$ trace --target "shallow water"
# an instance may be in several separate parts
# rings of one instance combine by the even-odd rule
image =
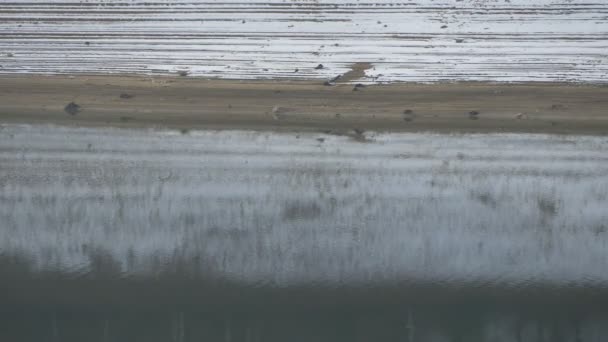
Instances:
[[[283,340],[516,341],[603,341],[608,334],[605,306],[608,286],[608,162],[607,137],[510,134],[454,134],[414,133],[384,134],[368,133],[355,137],[318,134],[233,131],[206,131],[190,132],[14,125],[2,125],[0,131],[0,291],[3,330],[11,340],[39,340],[36,333],[56,341],[91,339],[102,340],[192,341],[196,340],[275,341]]]

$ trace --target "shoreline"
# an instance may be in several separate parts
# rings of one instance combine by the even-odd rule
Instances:
[[[29,75],[12,76],[2,75],[0,79],[0,123],[36,123],[75,126],[91,126],[159,128],[177,129],[184,131],[200,129],[232,129],[286,131],[310,131],[330,134],[347,135],[362,131],[395,132],[481,133],[495,132],[600,135],[608,134],[608,87],[601,85],[577,84],[500,84],[475,82],[438,84],[396,83],[356,87],[348,82],[325,86],[320,81],[248,80],[213,80],[186,77],[108,76],[51,76]],[[72,102],[79,106],[72,115],[65,111],[65,106]]]

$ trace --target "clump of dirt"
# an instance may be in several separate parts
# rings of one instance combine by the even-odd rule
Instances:
[[[75,102],[71,102],[65,106],[64,111],[69,114],[73,116],[77,114],[81,111],[81,106],[75,103]]]
[[[416,115],[413,110],[409,109],[407,109],[403,111],[403,120],[407,122],[409,122],[413,121],[416,117]]]
[[[359,89],[365,88],[365,85],[360,83],[359,83],[355,84],[355,85],[352,90],[355,91],[359,91]]]
[[[273,118],[276,120],[279,120],[283,118],[285,113],[289,110],[288,109],[280,106],[279,105],[275,105],[272,109]]]

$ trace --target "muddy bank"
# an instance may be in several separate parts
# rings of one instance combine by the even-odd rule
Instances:
[[[31,76],[1,76],[0,81],[0,121],[18,123],[51,123],[81,126],[148,127],[166,127],[186,130],[205,128],[269,129],[293,131],[302,130],[349,135],[355,130],[396,131],[573,133],[582,134],[605,134],[608,130],[608,88],[597,86],[579,86],[552,84],[536,84],[504,85],[472,83],[430,85],[404,84],[361,86],[338,84],[324,86],[322,82],[230,81],[177,78],[158,78],[118,76],[45,77]]]

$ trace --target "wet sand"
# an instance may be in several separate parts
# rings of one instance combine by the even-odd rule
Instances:
[[[183,130],[213,128],[224,128],[296,131],[310,131],[340,134],[351,134],[356,130],[390,131],[481,132],[506,132],[598,134],[602,135],[608,133],[608,87],[590,85],[461,83],[455,84],[406,84],[370,85],[356,89],[353,84],[340,84],[325,86],[320,81],[247,81],[209,80],[185,77],[101,76],[5,76],[0,76],[0,121],[6,123],[47,123],[82,126],[149,127],[175,128]],[[72,115],[64,109],[71,101],[78,105],[78,112]]]

